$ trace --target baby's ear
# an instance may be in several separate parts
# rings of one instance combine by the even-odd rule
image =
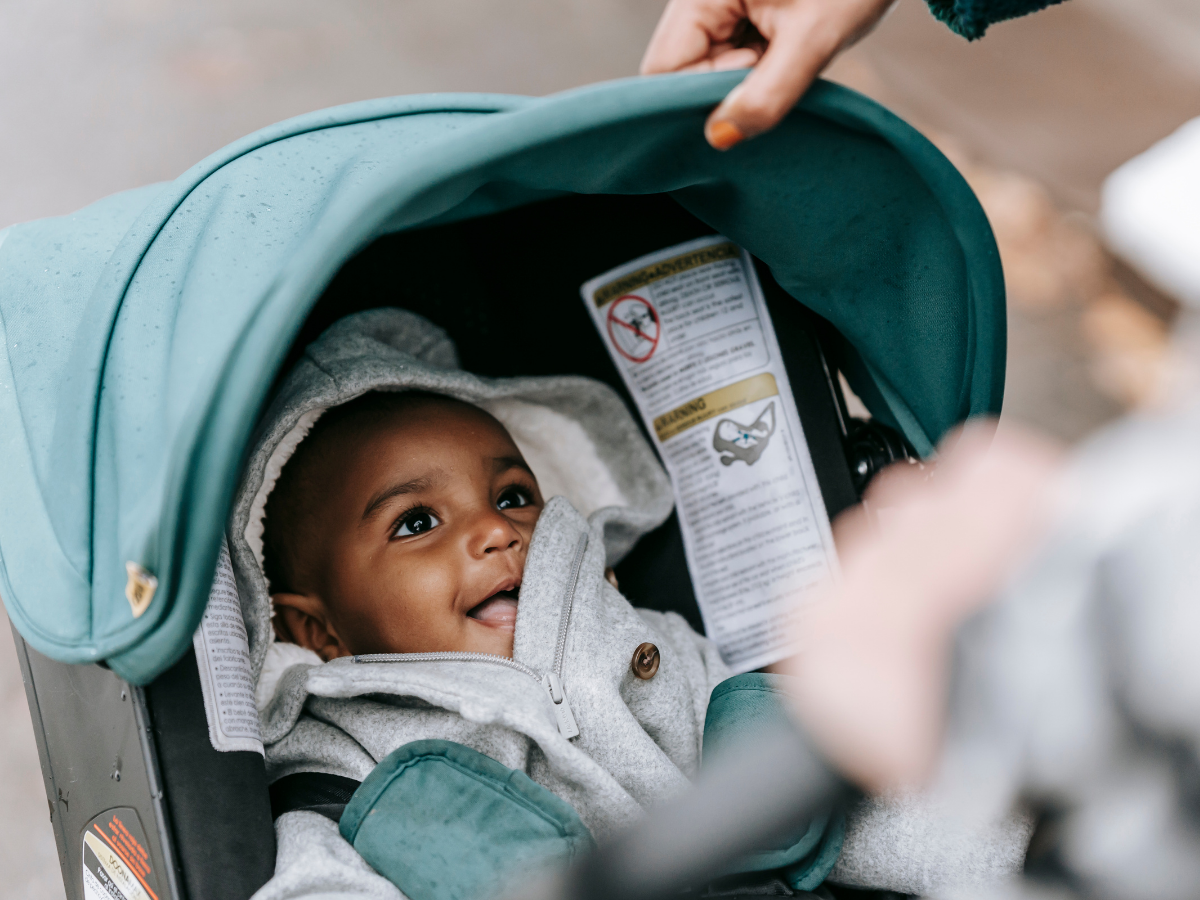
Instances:
[[[270,595],[276,612],[273,621],[276,634],[281,640],[299,645],[316,653],[325,661],[352,654],[339,637],[328,618],[324,605],[317,597],[282,592]]]

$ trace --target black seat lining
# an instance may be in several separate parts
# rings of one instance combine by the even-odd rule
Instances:
[[[295,811],[310,811],[318,813],[338,823],[346,806],[362,782],[346,777],[327,773],[299,772],[282,777],[271,784],[269,788],[272,820],[276,820],[285,813]]]

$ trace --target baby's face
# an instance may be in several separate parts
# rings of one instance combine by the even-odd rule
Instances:
[[[529,542],[544,503],[536,481],[506,430],[487,414],[466,404],[432,398],[414,401],[403,415],[382,416],[376,421],[325,436],[319,469],[327,474],[318,481],[331,487],[318,501],[309,596],[278,594],[273,598],[293,639],[329,659],[341,655],[390,652],[466,651],[511,656],[517,604]],[[320,622],[302,620],[314,610]]]

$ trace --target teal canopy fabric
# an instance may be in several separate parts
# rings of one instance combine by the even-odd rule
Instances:
[[[886,110],[847,89],[818,83],[778,130],[721,154],[702,141],[702,120],[742,73],[627,79],[540,99],[489,95],[432,95],[370,101],[307,115],[268,128],[219,151],[176,180],[111,197],[70,216],[15,226],[0,234],[0,594],[16,627],[35,649],[65,662],[107,661],[123,678],[145,684],[183,654],[202,615],[230,502],[249,435],[278,369],[311,307],[345,261],[382,234],[463,219],[567,194],[668,194],[686,210],[760,257],[790,294],[830,321],[856,350],[848,377],[877,416],[899,425],[922,454],[966,416],[998,413],[1003,387],[1005,336],[1003,282],[996,248],[984,214],[961,176],[931,144]],[[138,617],[126,595],[129,562],[158,578],[153,599]]]

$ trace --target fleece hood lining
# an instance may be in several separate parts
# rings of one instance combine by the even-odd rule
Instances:
[[[301,443],[327,408],[320,407],[304,413],[296,424],[273,450],[265,468],[263,481],[256,493],[251,507],[250,518],[245,530],[245,539],[265,577],[264,534],[265,509],[270,495],[282,473],[283,468],[295,453]]]

